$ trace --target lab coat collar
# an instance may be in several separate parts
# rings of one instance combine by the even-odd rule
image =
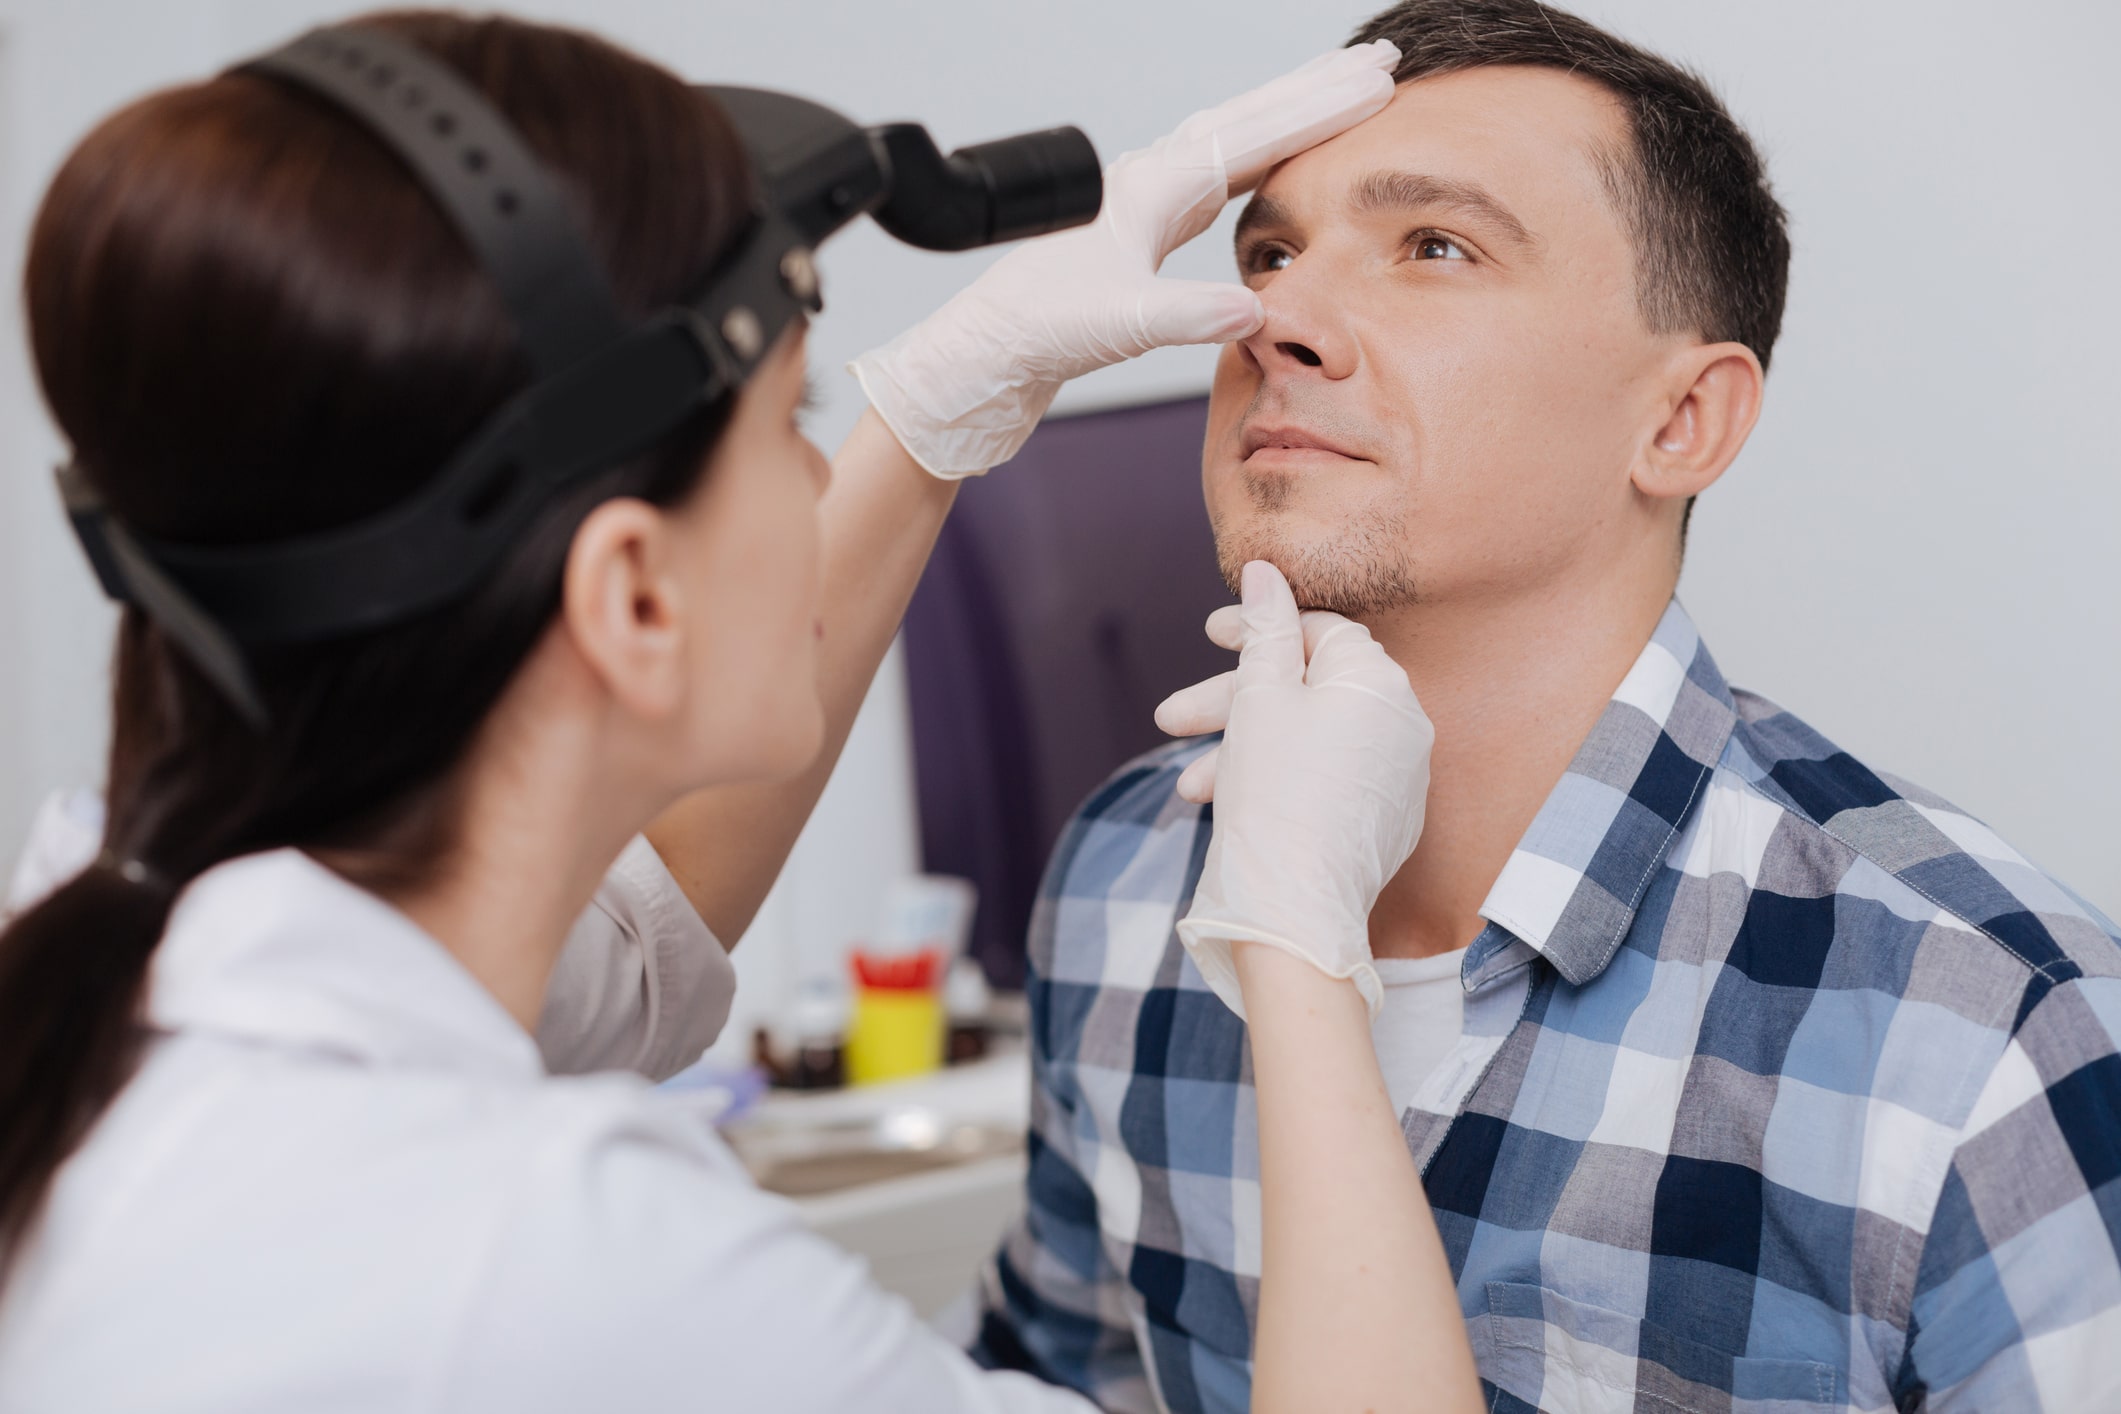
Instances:
[[[537,1079],[545,1072],[533,1039],[437,940],[373,894],[354,886],[296,849],[284,849],[225,862],[196,879],[179,898],[152,967],[148,1017],[165,1032],[213,1034],[261,1045],[326,1055],[380,1068],[442,1070],[500,1078]]]

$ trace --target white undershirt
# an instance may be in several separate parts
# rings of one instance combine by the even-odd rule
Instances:
[[[1457,1042],[1463,1029],[1464,994],[1460,976],[1466,948],[1428,958],[1380,958],[1373,962],[1384,990],[1383,1008],[1373,1024],[1373,1040],[1395,1112],[1403,1115],[1416,1091]]]

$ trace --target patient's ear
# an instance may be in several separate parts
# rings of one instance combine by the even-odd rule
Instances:
[[[1631,475],[1635,487],[1645,495],[1662,498],[1695,496],[1712,484],[1736,457],[1757,420],[1761,404],[1764,376],[1757,356],[1743,344],[1728,342],[1686,347],[1674,353],[1661,388],[1663,420],[1640,451]]]

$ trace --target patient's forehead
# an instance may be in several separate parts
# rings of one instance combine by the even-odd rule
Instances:
[[[1481,185],[1505,204],[1542,239],[1581,220],[1586,206],[1599,208],[1608,225],[1616,221],[1600,164],[1603,157],[1628,153],[1630,140],[1620,100],[1599,84],[1558,69],[1510,65],[1473,69],[1401,83],[1387,107],[1373,118],[1275,168],[1257,192],[1303,220],[1324,220],[1360,179],[1379,171],[1405,172]]]

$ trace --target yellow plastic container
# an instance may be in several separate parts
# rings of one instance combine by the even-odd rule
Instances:
[[[945,1037],[945,1017],[940,994],[928,989],[893,989],[858,987],[854,994],[853,1014],[846,1045],[847,1078],[851,1085],[864,1085],[929,1073],[942,1067]]]

